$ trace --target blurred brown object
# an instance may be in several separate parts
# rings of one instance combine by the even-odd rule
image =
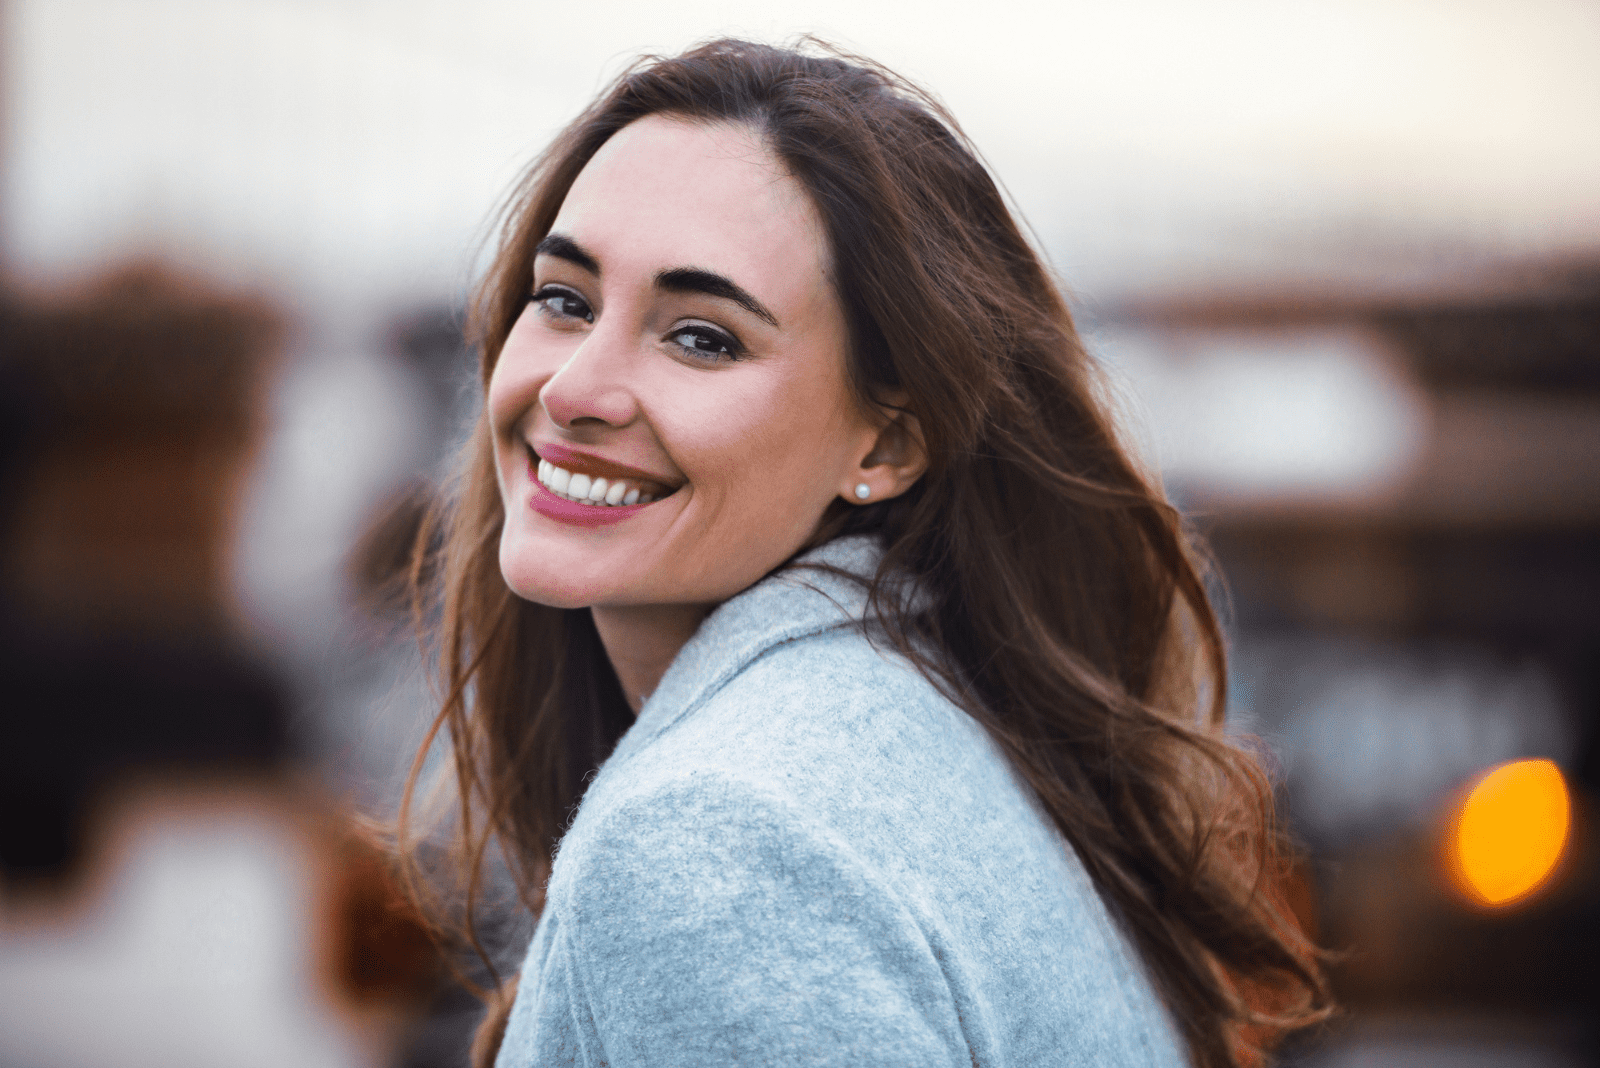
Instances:
[[[278,315],[259,298],[224,291],[153,264],[140,263],[70,291],[0,297],[0,687],[7,745],[0,748],[0,942],[14,957],[0,972],[0,1062],[103,1064],[110,1048],[168,1063],[386,1063],[438,987],[442,960],[376,835],[295,772],[287,693],[236,632],[228,594],[235,511],[264,424],[265,397],[285,331]]]
[[[278,316],[258,297],[227,293],[154,264],[134,264],[73,289],[0,296],[0,682],[8,744],[0,753],[0,873],[7,885],[54,893],[69,890],[93,807],[127,777],[255,774],[284,768],[290,752],[287,706],[278,684],[235,637],[227,594],[234,513],[255,444],[262,433],[265,388],[284,333]]]
[[[242,476],[262,430],[264,391],[284,333],[277,315],[259,299],[217,291],[152,263],[120,269],[77,290],[36,298],[13,293],[0,311],[0,377],[5,383],[12,425],[5,474],[7,507],[0,575],[21,611],[58,621],[164,630],[220,615],[225,607],[226,556]]]

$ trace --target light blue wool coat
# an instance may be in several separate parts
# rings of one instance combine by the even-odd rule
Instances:
[[[773,575],[716,609],[686,645],[592,784],[561,844],[497,1063],[499,1068],[768,1065],[1023,1068],[1184,1064],[1178,1039],[1135,953],[1098,896],[1081,864],[987,734],[902,659],[869,641],[861,624],[865,591],[840,576],[793,568]],[[805,557],[870,576],[879,556],[872,541],[851,537]]]

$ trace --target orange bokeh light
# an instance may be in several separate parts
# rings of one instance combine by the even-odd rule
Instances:
[[[1571,818],[1570,798],[1562,773],[1553,762],[1543,759],[1509,761],[1486,772],[1473,784],[1455,812],[1448,844],[1451,871],[1458,889],[1477,905],[1499,908],[1515,904],[1539,888],[1550,877],[1566,848]]]

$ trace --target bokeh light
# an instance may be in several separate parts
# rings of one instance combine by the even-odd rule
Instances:
[[[1524,899],[1548,880],[1565,851],[1571,819],[1569,794],[1562,772],[1548,759],[1524,759],[1501,764],[1480,777],[1471,787],[1456,812],[1449,843],[1451,866],[1458,888],[1477,904],[1501,909]]]

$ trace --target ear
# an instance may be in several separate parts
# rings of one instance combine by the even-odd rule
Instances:
[[[894,498],[905,492],[921,477],[927,466],[927,452],[919,421],[904,406],[905,396],[897,393],[876,409],[882,421],[869,450],[855,467],[848,471],[838,494],[853,504],[871,504]],[[861,492],[863,485],[867,490],[864,497]]]

